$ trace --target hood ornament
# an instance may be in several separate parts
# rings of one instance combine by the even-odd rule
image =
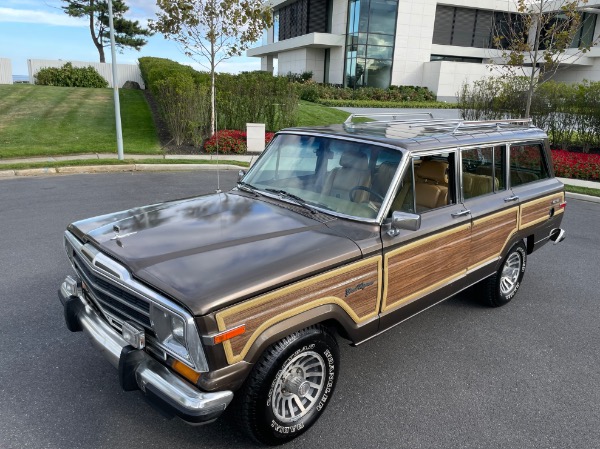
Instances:
[[[113,225],[113,232],[116,234],[109,240],[119,240],[132,235],[137,234],[137,231],[125,234],[120,234],[121,229],[120,228],[118,225]]]

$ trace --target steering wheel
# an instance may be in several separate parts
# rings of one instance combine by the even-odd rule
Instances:
[[[350,201],[354,201],[353,197],[355,192],[359,190],[368,192],[369,193],[373,195],[382,203],[383,203],[384,199],[384,197],[370,188],[365,186],[359,185],[350,189],[349,193]]]

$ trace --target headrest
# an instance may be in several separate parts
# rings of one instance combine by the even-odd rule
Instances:
[[[444,162],[431,160],[424,160],[420,165],[418,169],[416,174],[421,178],[433,181],[436,183],[446,184],[448,182],[447,169],[448,165]]]
[[[347,168],[351,168],[361,170],[367,170],[368,166],[368,160],[366,155],[358,151],[346,151],[341,155],[340,162],[340,166]]]

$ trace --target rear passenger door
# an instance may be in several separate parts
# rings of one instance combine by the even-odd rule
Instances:
[[[472,222],[472,233],[467,267],[468,271],[482,270],[481,276],[493,273],[495,269],[495,263],[501,255],[502,251],[510,237],[518,230],[519,202],[514,201],[512,192],[507,188],[507,146],[503,144],[495,145],[460,148],[460,172],[459,176],[461,199],[465,209],[470,211]]]

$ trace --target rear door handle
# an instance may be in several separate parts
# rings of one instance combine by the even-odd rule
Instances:
[[[519,200],[519,196],[513,195],[515,196],[512,196],[505,198],[504,199],[505,202],[510,202],[517,201]]]
[[[454,213],[450,214],[452,215],[452,217],[456,218],[470,214],[472,212],[469,210],[464,210]]]

